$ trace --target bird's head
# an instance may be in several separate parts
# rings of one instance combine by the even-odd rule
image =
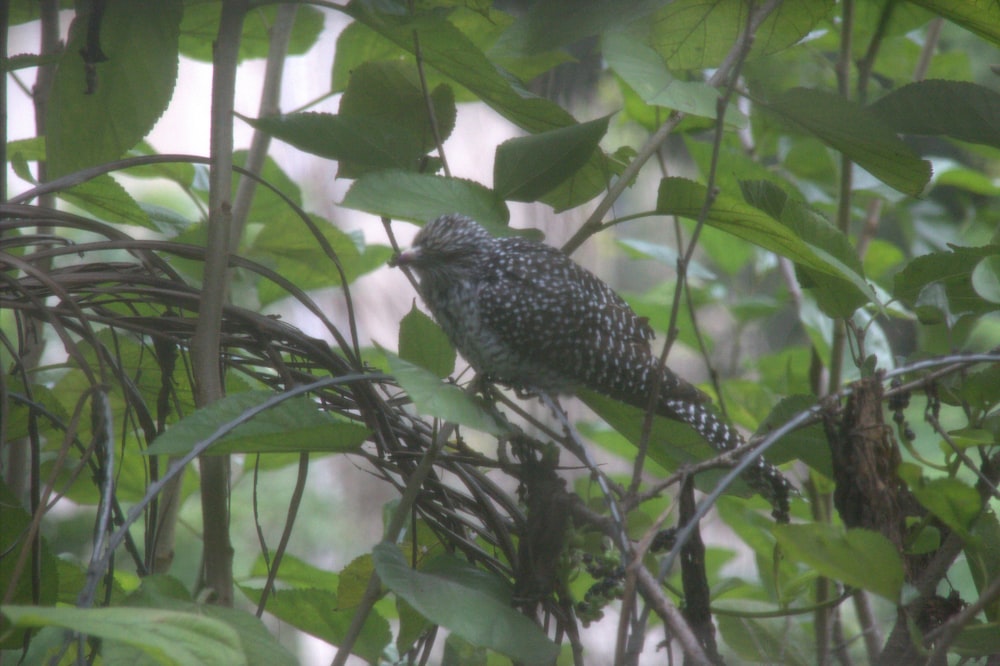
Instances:
[[[390,266],[410,266],[419,272],[445,268],[451,266],[475,265],[495,240],[482,226],[470,218],[459,214],[450,214],[441,216],[424,226],[416,236],[410,248],[395,255],[389,261]]]

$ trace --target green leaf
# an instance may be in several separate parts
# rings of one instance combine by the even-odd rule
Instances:
[[[466,88],[507,119],[529,132],[536,133],[574,124],[575,120],[569,113],[553,102],[532,95],[496,67],[476,45],[440,13],[428,12],[405,16],[376,12],[366,3],[352,3],[344,11],[410,54],[414,53],[414,30],[419,37],[421,55],[425,63]]]
[[[363,120],[381,128],[388,128],[385,141],[391,141],[392,148],[404,155],[406,163],[420,166],[420,158],[437,147],[430,117],[415,65],[401,62],[368,62],[360,65],[352,73],[339,107],[339,117]],[[434,121],[442,143],[449,137],[455,125],[456,111],[454,96],[450,85],[440,84],[430,91],[430,101],[434,110]],[[339,176],[352,178],[365,170],[341,163]]]
[[[816,89],[792,88],[762,104],[767,109],[791,128],[813,135],[831,147],[841,152],[881,181],[903,193],[918,197],[932,176],[930,163],[919,158],[875,113],[836,94]]]
[[[956,389],[961,402],[957,401],[950,404],[959,404],[966,403],[974,410],[978,410],[985,414],[1000,402],[1000,363],[992,363],[966,370],[957,381]],[[994,437],[1000,436],[999,432],[990,437],[977,443],[976,445],[989,445],[995,443]],[[984,428],[989,426],[984,423]]]
[[[451,567],[439,569],[433,573],[426,573],[410,568],[398,547],[392,544],[380,543],[373,549],[373,557],[376,569],[384,584],[432,622],[447,628],[474,645],[491,649],[527,664],[551,664],[560,650],[536,624],[510,606],[510,599],[497,596],[497,582],[484,572],[470,572],[471,567],[452,559]]]
[[[129,608],[152,608],[194,614],[223,622],[237,632],[248,666],[293,666],[296,662],[295,658],[273,638],[261,620],[249,613],[241,610],[193,602],[184,584],[176,578],[165,575],[152,575],[143,578],[140,587],[129,595],[122,603]],[[105,650],[105,663],[140,664],[144,663],[141,652],[136,648],[121,643],[107,643]]]
[[[778,525],[774,526],[774,534],[785,555],[815,569],[822,575],[877,594],[893,602],[897,602],[903,585],[903,572],[901,558],[895,547],[882,535],[872,531],[860,529],[843,530],[833,525],[818,524]]]
[[[720,64],[745,29],[750,7],[756,5],[750,0],[718,0],[711,2],[700,0],[675,0],[651,16],[642,26],[649,30],[648,43],[665,59],[672,70],[699,69],[714,67]],[[834,0],[800,0],[780,4],[755,33],[751,57],[772,54],[792,46],[808,34],[821,21],[830,16],[835,6]]]
[[[901,469],[900,475],[907,483],[918,502],[967,541],[970,537],[970,529],[981,510],[981,498],[975,489],[957,479],[949,478],[925,479],[914,466],[906,466]]]
[[[21,500],[12,493],[4,483],[0,480],[0,552],[7,554],[0,558],[0,577],[6,589],[12,584],[19,554],[24,543],[24,537],[31,523],[31,517],[22,507]],[[59,561],[53,556],[46,538],[41,538],[40,543],[39,559],[40,571],[38,596],[36,600],[31,567],[22,567],[17,583],[13,588],[10,603],[55,605],[61,585],[67,583],[59,577]],[[0,616],[0,649],[7,650],[19,649],[23,646],[26,630],[12,630],[9,621]]]
[[[1000,6],[990,0],[976,0],[972,1],[964,0],[910,0],[914,3],[924,7],[941,16],[996,44],[1000,44]]]
[[[858,289],[869,289],[863,278],[836,257],[819,247],[808,244],[792,228],[756,207],[721,193],[715,198],[706,218],[707,224],[783,256],[802,266],[849,282]],[[657,201],[656,213],[698,219],[707,193],[703,185],[684,179],[672,177],[661,180]]]
[[[219,21],[221,13],[221,3],[203,0],[186,2],[180,32],[180,52],[187,57],[209,63],[213,57],[213,44],[218,35]],[[239,60],[266,58],[271,43],[270,32],[276,18],[277,6],[257,5],[247,14],[240,39]],[[301,55],[307,52],[317,41],[324,27],[324,15],[319,9],[300,4],[297,8],[287,51],[288,55]]]
[[[341,644],[348,631],[356,611],[350,608],[340,608],[336,594],[329,591],[317,589],[289,589],[277,591],[269,596],[266,606],[266,611],[284,622],[333,645]],[[368,614],[359,636],[353,646],[352,653],[372,664],[378,663],[383,650],[389,643],[392,636],[388,622],[377,612],[373,611]],[[259,603],[262,589],[241,585],[240,589],[254,604]]]
[[[624,33],[612,32],[602,36],[602,54],[614,72],[637,93],[642,100],[649,104],[708,118],[716,118],[718,112],[717,105],[719,94],[717,90],[704,82],[678,80],[670,74],[662,57],[654,50],[640,41]],[[746,118],[734,107],[727,111],[727,123],[741,127],[746,125]]]
[[[339,607],[343,609],[355,608],[359,606],[364,596],[374,570],[374,566],[371,555],[366,553],[355,558],[346,566],[340,572],[338,585],[336,589]]]
[[[964,551],[968,565],[977,589],[982,595],[991,583],[1000,577],[1000,560],[997,556],[1000,551],[1000,525],[994,512],[984,512],[976,521],[973,527],[973,538],[964,543]],[[987,618],[994,622],[1000,620],[1000,600],[994,599],[985,609]]]
[[[453,384],[442,382],[436,375],[397,356],[386,353],[392,373],[412,400],[418,413],[436,417],[446,421],[459,424],[499,436],[505,435],[507,431],[479,406],[474,399]]]
[[[871,302],[878,303],[878,298],[865,279],[862,266],[852,245],[844,234],[802,202],[791,198],[778,186],[769,181],[743,181],[741,187],[746,201],[787,225],[820,259],[837,270],[837,276],[806,267],[796,266],[800,282],[804,288],[811,289],[821,310],[830,317],[843,318],[850,317],[859,306]]]
[[[407,56],[407,52],[387,39],[360,22],[355,21],[350,23],[338,34],[331,78],[331,92],[337,93],[346,90],[352,72],[367,62],[391,61],[401,61]]]
[[[219,664],[245,665],[249,662],[237,632],[225,622],[197,613],[149,608],[97,608],[85,609],[68,607],[4,606],[3,612],[16,626],[36,628],[54,626],[111,641],[115,641],[137,648],[160,663],[181,666],[213,666]]]
[[[114,223],[125,224],[156,229],[146,213],[125,189],[110,175],[104,174],[60,192],[59,197],[103,220]]]
[[[212,454],[245,453],[339,452],[355,450],[368,436],[368,429],[363,425],[338,418],[327,412],[320,410],[314,402],[305,397],[296,397],[282,402],[254,416],[220,439],[207,450]],[[182,454],[189,452],[196,444],[213,436],[223,426],[242,417],[249,410],[259,406],[277,394],[270,391],[248,391],[227,396],[189,415],[159,436],[147,450],[147,455]]]
[[[940,163],[935,164],[935,177],[933,183],[934,187],[952,187],[976,194],[992,197],[1000,196],[1000,188],[989,175],[973,169],[961,167],[960,165],[943,162],[943,169]]]
[[[439,326],[426,315],[416,308],[415,304],[403,319],[400,325],[398,346],[400,358],[423,368],[442,378],[451,374],[455,366],[456,352]]]
[[[978,262],[973,270],[971,277],[972,286],[978,295],[986,301],[996,304],[1000,304],[1000,254],[987,257]]]
[[[588,162],[607,130],[609,117],[599,119],[506,141],[497,148],[494,165],[494,187],[497,195],[504,199],[528,202],[538,199],[574,174]]]
[[[268,219],[263,229],[254,236],[252,244],[244,253],[247,257],[264,263],[301,289],[306,290],[342,285],[341,275],[333,261],[327,255],[310,229],[305,226],[297,215],[289,213]],[[355,238],[337,228],[326,220],[314,216],[312,220],[335,254],[349,284],[361,275],[384,265],[391,254],[391,249],[381,245],[371,245],[361,252]],[[268,304],[289,294],[283,288],[270,281],[262,281],[257,290],[262,304]]]
[[[768,459],[777,464],[792,460],[801,460],[814,469],[828,477],[832,477],[832,464],[830,451],[822,425],[817,423],[796,430],[783,437],[772,446],[767,455]],[[768,433],[778,428],[803,411],[816,405],[815,396],[805,395],[793,395],[782,398],[762,422],[758,428],[757,433]]]
[[[925,288],[933,284],[942,286],[947,297],[948,310],[957,315],[968,313],[979,314],[997,309],[995,305],[983,299],[975,290],[972,280],[972,273],[982,259],[1000,254],[1000,245],[988,245],[980,247],[952,247],[948,252],[936,252],[914,258],[894,279],[893,295],[910,308],[916,306]]]
[[[45,125],[48,175],[53,178],[121,157],[150,131],[169,103],[177,76],[179,28],[182,10],[180,0],[160,0],[138,3],[127,0],[108,0],[100,20],[100,48],[107,60],[95,63],[92,70],[93,85],[88,85],[86,68],[81,58],[81,50],[86,48],[88,15],[78,14],[56,72]]]
[[[1000,94],[986,87],[965,81],[926,80],[909,84],[890,92],[868,107],[888,126],[898,133],[925,135],[945,135],[963,141],[1000,147]]]
[[[393,170],[364,174],[351,187],[343,199],[342,206],[396,219],[428,222],[444,214],[461,213],[485,224],[505,226],[509,219],[509,212],[503,201],[492,191],[473,181]]]
[[[971,622],[963,628],[961,632],[955,639],[951,646],[953,652],[968,657],[988,657],[1000,653],[1000,622],[983,623]]]
[[[350,15],[407,52],[414,53],[414,33],[419,37],[420,52],[424,62],[440,74],[461,85],[504,117],[523,129],[533,134],[577,124],[573,116],[554,102],[535,96],[488,58],[480,48],[439,12],[430,11],[411,15],[381,13],[372,9],[373,3],[353,3],[345,9]],[[595,152],[589,162],[574,175],[541,199],[558,211],[573,207],[589,200],[603,191],[611,174],[602,154]]]
[[[336,592],[339,584],[339,577],[337,573],[310,564],[286,552],[282,558],[277,580],[287,586],[298,588],[309,588],[326,590],[332,592]],[[258,555],[251,568],[248,577],[265,579],[268,575],[268,563],[262,555]],[[273,566],[273,552],[271,562]]]
[[[766,663],[781,664],[785,666],[806,666],[812,662],[801,650],[802,644],[790,639],[788,634],[791,627],[784,625],[776,627],[774,622],[769,622],[751,617],[742,617],[738,611],[731,615],[727,613],[719,613],[715,618],[721,635],[726,644],[748,663]]]
[[[541,0],[531,4],[527,12],[508,28],[495,46],[498,51],[532,54],[560,48],[574,43],[586,37],[607,32],[618,26],[625,25],[647,15],[664,4],[664,0],[618,0],[614,3],[603,0]]]
[[[410,129],[380,118],[369,118],[313,112],[305,112],[255,119],[245,118],[246,122],[280,140],[308,153],[339,162],[348,167],[349,178],[367,171],[394,168],[414,171],[420,168],[420,161],[424,154],[424,135],[415,135]]]
[[[614,174],[620,174],[620,170],[615,162],[607,157],[599,148],[592,152],[590,159],[578,170],[552,190],[539,198],[540,202],[552,207],[555,212],[561,212],[578,206],[605,192]]]
[[[278,219],[282,220],[297,219],[294,211],[284,199],[267,187],[257,184],[247,217],[247,224],[262,223],[266,225]],[[271,156],[266,156],[262,167],[257,174],[261,179],[297,205],[302,206],[302,196],[300,187]],[[242,167],[246,166],[247,150],[234,151],[233,158],[234,164]],[[239,186],[239,180],[234,178],[232,191],[234,199]],[[204,202],[208,203],[208,193],[206,189]]]

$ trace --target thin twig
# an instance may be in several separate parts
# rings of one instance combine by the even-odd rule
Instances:
[[[294,3],[279,4],[274,21],[269,31],[269,45],[261,91],[261,98],[258,109],[258,117],[267,117],[280,112],[280,98],[282,78],[289,45],[298,5]],[[257,181],[253,179],[243,178],[239,181],[233,203],[231,247],[237,248],[242,237],[255,191]],[[271,135],[258,129],[254,128],[244,167],[249,172],[260,174],[267,156]]]

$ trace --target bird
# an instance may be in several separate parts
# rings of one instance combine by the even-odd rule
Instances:
[[[570,394],[585,388],[646,410],[654,388],[659,390],[655,411],[661,416],[688,424],[719,452],[727,452],[746,443],[741,434],[714,411],[706,394],[662,364],[650,345],[655,333],[646,318],[638,316],[627,302],[606,283],[556,248],[517,236],[496,237],[469,216],[447,213],[422,226],[408,249],[396,253],[389,261],[390,266],[411,268],[418,280],[418,291],[431,314],[457,350],[482,377],[525,393]],[[777,520],[787,522],[790,484],[778,469],[761,458],[743,474],[749,485],[771,503]]]

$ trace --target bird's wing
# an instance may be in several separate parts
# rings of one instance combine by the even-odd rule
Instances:
[[[646,319],[638,316],[626,302],[601,280],[554,248],[514,238],[503,239],[511,251],[499,253],[504,258],[488,268],[479,296],[484,324],[508,344],[543,363],[564,359],[571,363],[585,362],[588,350],[619,348],[635,345],[648,355],[653,332]]]

